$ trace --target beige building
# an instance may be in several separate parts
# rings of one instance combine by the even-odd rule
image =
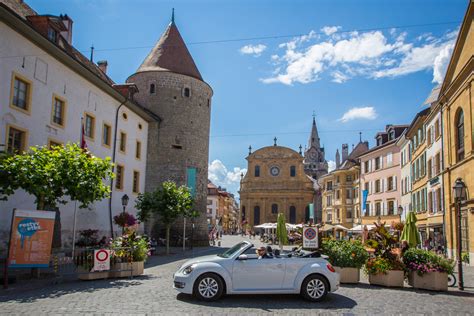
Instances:
[[[461,222],[462,246],[463,252],[469,253],[471,266],[474,262],[474,135],[473,92],[472,83],[474,79],[474,30],[473,26],[474,10],[474,1],[470,0],[466,15],[460,29],[459,33],[440,93],[438,100],[442,105],[441,109],[443,117],[443,141],[445,170],[443,174],[446,217],[446,230],[448,254],[453,255],[457,246],[457,216],[452,192],[455,181],[460,178],[467,187],[467,198],[462,202],[461,211],[462,218]]]
[[[240,190],[241,211],[242,217],[252,227],[267,222],[276,222],[278,213],[284,213],[287,222],[294,223],[301,223],[309,220],[308,204],[313,203],[314,191],[314,183],[309,176],[305,175],[302,155],[295,151],[287,147],[277,146],[275,141],[275,145],[262,148],[252,153],[246,158],[248,162],[248,173],[242,178]]]
[[[368,150],[368,142],[359,142],[349,155],[340,163],[336,169],[325,175],[320,178],[320,183],[322,187],[322,219],[323,223],[340,224],[348,228],[352,228],[354,224],[357,224],[360,217],[359,190],[359,183],[360,167],[358,157]],[[347,144],[344,144],[342,149],[347,148]]]

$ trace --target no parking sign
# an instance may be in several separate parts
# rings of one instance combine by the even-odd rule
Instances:
[[[314,248],[314,249],[318,248],[318,231],[316,227],[304,227],[303,230],[303,248]]]
[[[98,250],[94,250],[94,264],[93,271],[99,271],[110,270],[110,255],[111,251],[109,250],[104,249],[100,249]]]

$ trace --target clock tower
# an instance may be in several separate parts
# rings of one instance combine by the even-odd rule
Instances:
[[[311,134],[309,139],[308,146],[304,153],[304,169],[305,173],[313,179],[317,183],[315,186],[315,193],[313,201],[315,217],[315,222],[319,224],[322,220],[322,188],[319,182],[320,177],[328,173],[328,164],[325,159],[325,155],[324,148],[320,146],[320,139],[318,133],[315,119],[315,115],[313,113],[313,120]]]
[[[308,146],[304,153],[304,167],[305,173],[311,177],[316,180],[321,176],[328,173],[328,165],[325,159],[325,154],[324,149],[320,145],[320,139],[318,133],[315,119],[315,115],[313,115],[313,120],[311,134],[309,139]]]

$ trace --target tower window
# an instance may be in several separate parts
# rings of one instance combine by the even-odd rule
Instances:
[[[190,90],[187,86],[185,89],[184,87],[184,94],[183,92],[184,96],[184,97],[188,97],[189,99],[190,95]]]
[[[150,85],[150,94],[155,94],[156,90],[155,89],[155,84],[153,83],[151,84]]]
[[[260,166],[256,165],[258,166],[255,166],[255,171],[254,169],[255,173],[254,171],[255,177],[259,177],[260,175]]]
[[[290,169],[290,175],[291,177],[295,177],[296,175],[296,168],[295,166],[291,166]]]

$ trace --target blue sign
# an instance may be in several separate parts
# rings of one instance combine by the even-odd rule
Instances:
[[[365,214],[367,210],[366,211],[366,206],[368,194],[368,190],[363,190],[362,193],[363,197],[362,208],[362,214],[365,215]]]
[[[314,220],[315,216],[314,218],[314,205],[315,204],[311,203],[309,205],[309,218]]]
[[[17,230],[21,237],[21,247],[22,249],[24,245],[24,241],[26,237],[32,237],[37,231],[41,229],[41,228],[38,222],[31,218],[27,218],[22,220],[18,223]]]
[[[196,168],[187,168],[187,178],[186,176],[187,182],[187,186],[190,190],[192,196],[195,197],[196,192],[197,172]]]

